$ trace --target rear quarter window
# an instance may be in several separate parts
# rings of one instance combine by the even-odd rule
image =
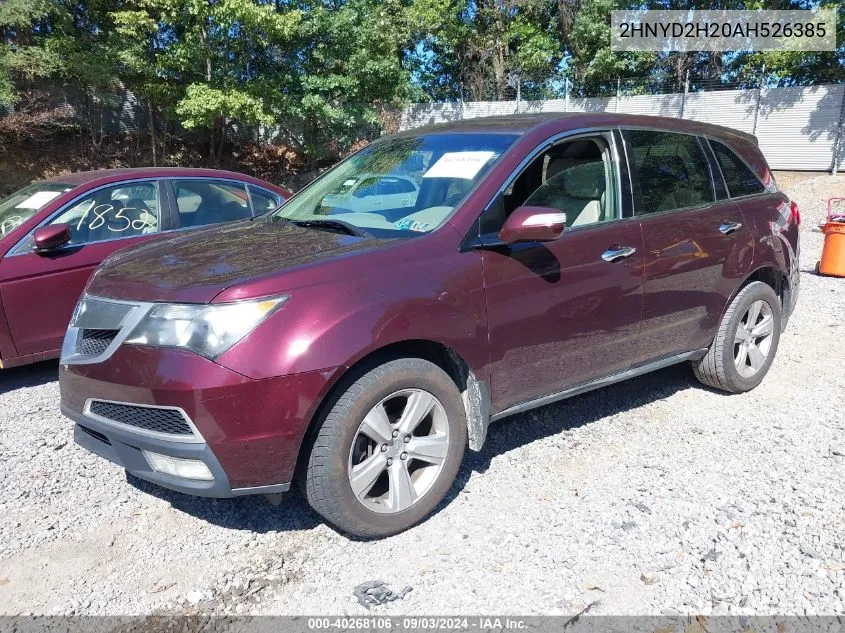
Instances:
[[[746,165],[744,161],[725,145],[717,141],[709,140],[710,144],[723,175],[727,186],[729,195],[733,198],[757,194],[765,192],[766,188],[753,171]]]

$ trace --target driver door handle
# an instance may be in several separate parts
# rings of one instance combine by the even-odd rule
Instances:
[[[618,247],[614,247],[602,253],[601,258],[607,262],[613,263],[621,261],[631,256],[636,253],[636,248],[628,246],[620,246]]]
[[[721,233],[726,235],[734,232],[738,230],[742,227],[742,224],[738,222],[726,222],[719,225],[719,230]]]

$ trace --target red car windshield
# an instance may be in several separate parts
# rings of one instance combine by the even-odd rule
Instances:
[[[31,218],[54,199],[73,188],[73,185],[53,182],[42,182],[33,184],[23,188],[0,201],[0,238],[4,237],[21,224]]]

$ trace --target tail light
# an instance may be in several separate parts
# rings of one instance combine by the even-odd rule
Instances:
[[[792,201],[790,204],[790,213],[792,221],[798,226],[800,226],[801,220],[800,212],[798,206],[796,202]]]

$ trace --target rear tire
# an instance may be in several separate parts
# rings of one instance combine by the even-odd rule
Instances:
[[[725,312],[714,340],[704,358],[690,363],[697,379],[707,386],[732,393],[746,392],[758,386],[769,370],[778,349],[781,326],[781,302],[772,288],[763,282],[755,281],[742,288]]]
[[[342,393],[327,415],[314,441],[304,475],[305,495],[311,507],[329,522],[346,532],[362,537],[383,537],[404,531],[424,519],[444,497],[453,483],[462,460],[467,440],[466,416],[460,394],[454,382],[440,367],[424,359],[406,358],[388,362],[363,374]]]

